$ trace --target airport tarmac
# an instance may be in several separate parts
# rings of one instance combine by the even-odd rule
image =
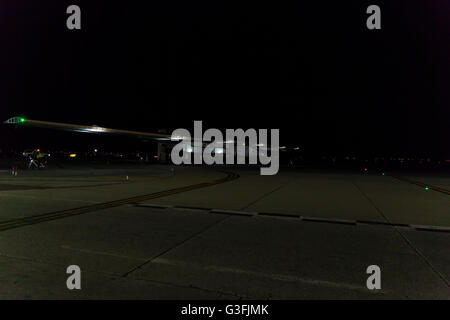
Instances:
[[[450,299],[450,214],[449,179],[412,175],[403,177],[375,172],[332,172],[282,168],[277,176],[259,176],[259,169],[219,167],[178,167],[153,165],[121,167],[81,167],[33,171],[24,169],[16,178],[6,172],[0,173],[0,299]],[[66,268],[70,265],[79,265],[82,275],[82,290],[68,290]],[[381,268],[381,290],[368,290],[366,268],[375,264]],[[421,182],[437,189],[429,189],[412,182]]]

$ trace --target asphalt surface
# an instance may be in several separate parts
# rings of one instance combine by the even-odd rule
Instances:
[[[445,190],[449,183],[446,179],[419,175],[402,177],[369,173],[315,172],[303,170],[281,170],[277,176],[259,176],[259,169],[154,166],[121,168],[95,168],[84,167],[35,171],[22,171],[15,177],[0,172],[0,299],[450,299],[450,198],[448,194],[413,183],[419,182]],[[78,265],[81,270],[81,290],[69,290],[66,285],[68,265]],[[375,264],[381,268],[381,290],[368,290],[366,268]]]

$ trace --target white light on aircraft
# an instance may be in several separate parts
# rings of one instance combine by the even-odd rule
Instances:
[[[108,131],[104,128],[100,127],[90,127],[86,128],[78,129],[73,129],[78,132],[89,133],[99,133],[106,132]]]
[[[100,127],[91,127],[93,128],[89,128],[88,131],[89,132],[96,132],[96,133],[100,132],[104,132],[105,130],[104,128]]]

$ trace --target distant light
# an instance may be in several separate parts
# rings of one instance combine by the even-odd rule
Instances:
[[[383,171],[382,176],[385,176],[385,173]]]
[[[98,152],[98,150],[96,149],[94,149],[94,152]]]
[[[20,121],[22,123],[26,121],[26,119],[24,118],[20,118],[19,122]]]
[[[369,170],[366,168],[364,168],[364,171],[367,172]]]
[[[429,190],[429,187],[427,186],[426,185],[425,190]]]
[[[70,154],[69,157],[74,158],[78,155],[74,153],[75,154]]]

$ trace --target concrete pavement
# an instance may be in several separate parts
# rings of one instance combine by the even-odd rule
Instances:
[[[425,191],[417,187],[386,176],[319,172],[282,171],[275,177],[259,176],[257,170],[234,170],[241,178],[232,181],[144,201],[90,211],[85,213],[0,231],[0,299],[228,299],[244,298],[253,299],[449,299],[450,257],[449,196],[433,191]],[[123,169],[103,170],[43,171],[25,174],[16,179],[5,175],[0,177],[0,224],[8,220],[96,204],[216,180],[226,175],[212,168],[176,168],[173,173],[169,167],[146,167],[129,171],[129,181],[124,180]],[[82,273],[82,290],[68,290],[66,286],[66,267],[72,264],[80,266]],[[374,264],[381,267],[382,290],[368,291],[366,268]],[[418,224],[439,227],[436,231],[415,229]]]

